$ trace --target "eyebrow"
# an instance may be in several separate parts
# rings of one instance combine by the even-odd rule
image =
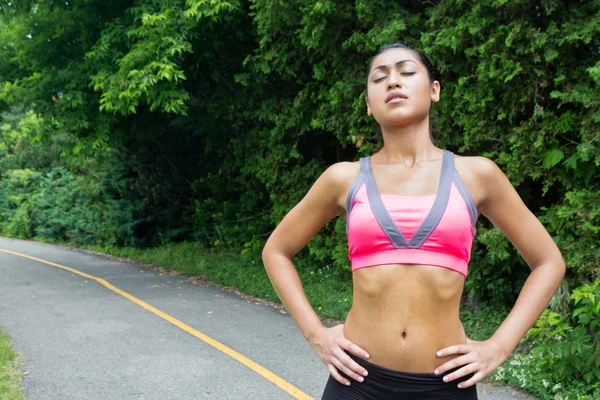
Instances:
[[[412,60],[406,59],[408,60],[402,60],[398,62],[395,64],[396,66],[401,65],[407,62],[412,62],[416,64],[416,62]],[[387,65],[379,65],[371,70],[371,72],[372,72],[378,69],[389,69]]]

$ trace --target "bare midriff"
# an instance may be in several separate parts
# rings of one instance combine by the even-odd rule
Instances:
[[[370,354],[369,362],[392,370],[417,373],[433,373],[435,368],[456,356],[441,358],[437,356],[436,352],[448,346],[466,343],[466,336],[459,318],[460,302],[464,284],[464,276],[453,270],[435,266],[393,264],[361,268],[353,272],[353,304],[345,322],[344,334],[347,339],[364,349]]]

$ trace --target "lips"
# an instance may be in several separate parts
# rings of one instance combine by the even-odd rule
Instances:
[[[387,97],[385,101],[387,103],[395,99],[407,99],[407,96],[402,93],[398,92],[391,92]]]

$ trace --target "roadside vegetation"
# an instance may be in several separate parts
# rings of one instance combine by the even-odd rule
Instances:
[[[0,327],[0,400],[23,400],[22,379],[22,374],[17,354],[11,344],[10,339]]]

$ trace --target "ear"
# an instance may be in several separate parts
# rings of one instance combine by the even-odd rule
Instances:
[[[367,106],[367,115],[370,116],[372,115],[372,113],[369,102],[368,97],[365,97],[365,101]]]
[[[438,102],[440,98],[441,87],[439,81],[436,80],[432,83],[431,88],[431,101],[434,102]]]

